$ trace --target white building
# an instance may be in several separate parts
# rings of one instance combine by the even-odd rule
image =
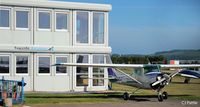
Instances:
[[[111,5],[96,4],[80,3],[64,2],[40,0],[0,0],[0,76],[5,76],[5,79],[20,80],[23,76],[27,84],[25,87],[25,91],[90,91],[107,90],[109,81],[100,79],[91,79],[97,77],[101,77],[106,78],[108,75],[106,69],[94,68],[58,67],[50,66],[58,62],[89,63],[106,63],[106,56],[111,53],[111,47],[108,46],[108,13],[111,9]]]

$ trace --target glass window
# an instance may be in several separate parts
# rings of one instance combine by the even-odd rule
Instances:
[[[16,56],[16,73],[22,73],[23,74],[28,73],[28,56]]]
[[[39,57],[39,73],[50,73],[50,57]]]
[[[104,68],[93,68],[93,86],[104,86],[104,78],[103,80],[104,76]],[[103,64],[104,62],[104,55],[93,55],[93,63],[99,64]]]
[[[95,13],[94,11],[93,18],[93,43],[98,44],[104,44],[104,13]]]
[[[26,11],[16,11],[16,28],[28,28],[28,13],[30,12]]]
[[[39,12],[39,28],[42,29],[50,29],[50,13],[48,12]]]
[[[59,74],[67,73],[67,67],[65,66],[56,66],[56,73]],[[67,63],[67,57],[56,57],[56,63]]]
[[[67,14],[63,13],[56,13],[56,29],[61,30],[67,30]]]
[[[9,27],[9,19],[10,15],[9,14],[9,10],[6,10],[0,9],[0,27]]]
[[[0,73],[9,73],[9,56],[0,56]]]
[[[88,23],[88,12],[77,12],[76,23],[76,43],[88,43],[88,26],[89,28]]]
[[[88,86],[88,67],[77,67],[76,70],[76,85],[79,86]],[[77,63],[88,63],[88,55],[78,55],[76,56],[77,58]]]

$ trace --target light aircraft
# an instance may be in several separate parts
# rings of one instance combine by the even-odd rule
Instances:
[[[140,89],[149,89],[154,90],[157,94],[158,92],[158,101],[163,101],[163,100],[168,98],[168,93],[166,92],[161,92],[162,89],[171,82],[172,77],[173,77],[182,71],[180,70],[176,71],[171,73],[172,74],[165,74],[161,72],[161,67],[164,68],[200,68],[200,65],[195,64],[193,65],[158,65],[150,64],[146,65],[142,64],[97,64],[79,63],[58,63],[53,66],[68,66],[85,67],[104,68],[108,68],[108,70],[109,78],[100,78],[103,79],[108,79],[112,82],[115,82],[128,85],[131,86],[137,87],[137,89],[130,94],[126,92],[123,95],[124,100],[128,100],[132,94],[133,94]],[[128,74],[118,68],[135,68],[135,70],[130,74]],[[113,70],[116,70],[120,72],[116,72]]]

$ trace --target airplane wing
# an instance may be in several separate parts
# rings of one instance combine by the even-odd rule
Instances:
[[[58,63],[52,66],[72,66],[87,67],[100,67],[115,68],[141,68],[145,66],[142,64],[95,64],[81,63]]]
[[[87,67],[100,67],[115,68],[142,68],[146,65],[144,64],[96,64],[80,63],[57,63],[52,66],[72,66]],[[161,66],[163,68],[194,68],[198,67],[196,68],[200,67],[200,64],[189,64],[177,65],[161,64],[162,65],[158,65]]]

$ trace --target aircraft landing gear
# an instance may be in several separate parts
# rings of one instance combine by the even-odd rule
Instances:
[[[165,101],[168,97],[168,93],[167,92],[163,92],[162,95],[164,100],[165,98]]]
[[[158,101],[161,102],[164,100],[166,100],[168,97],[168,93],[166,92],[161,93],[163,94],[159,93],[158,96]]]
[[[123,99],[125,100],[129,100],[130,98],[130,96],[126,91],[123,95]]]

